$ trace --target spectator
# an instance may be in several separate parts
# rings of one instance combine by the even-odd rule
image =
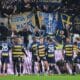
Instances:
[[[21,31],[18,32],[19,35],[23,36],[23,41],[25,45],[26,49],[28,46],[29,40],[28,39],[29,35],[33,33],[27,28],[29,27],[27,27],[25,28]]]
[[[34,36],[39,37],[40,37],[40,31],[37,26],[36,28],[35,26],[34,32]]]
[[[8,28],[3,24],[5,23],[1,23],[0,26],[0,40],[4,40],[8,37],[6,36],[10,36],[11,34],[11,33]]]
[[[42,25],[41,30],[41,34],[42,36],[46,36],[46,26],[44,25]]]

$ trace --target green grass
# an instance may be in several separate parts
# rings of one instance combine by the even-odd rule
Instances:
[[[8,76],[0,76],[0,80],[80,80],[80,75],[74,75],[76,76],[68,75],[51,75],[53,76],[49,75],[51,76],[47,75],[30,75],[18,76],[10,75]]]

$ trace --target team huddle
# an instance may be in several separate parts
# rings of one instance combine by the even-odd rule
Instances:
[[[45,74],[43,73],[50,74],[61,74],[66,73],[73,74],[80,73],[80,39],[78,38],[75,39],[77,40],[73,43],[72,44],[70,38],[67,38],[65,43],[63,44],[61,44],[57,42],[52,38],[48,37],[47,38],[41,37],[37,40],[37,38],[35,37],[32,38],[33,42],[30,44],[29,51],[30,51],[32,55],[31,60],[31,65],[29,66],[28,64],[28,69],[29,69],[30,74]],[[6,41],[6,40],[2,42],[1,55],[1,74],[7,73],[7,71],[8,63],[10,62],[9,57],[13,58],[12,59],[13,66],[13,70],[14,74],[18,73],[18,75],[23,74],[24,67],[23,63],[24,65],[24,55],[27,59],[28,55],[29,54],[25,51],[27,50],[24,45],[20,40],[20,39],[21,38],[16,36],[12,38],[12,40],[11,44]],[[30,67],[31,67],[30,69],[29,67]]]

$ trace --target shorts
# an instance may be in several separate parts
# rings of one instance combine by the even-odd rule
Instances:
[[[67,63],[72,63],[72,56],[65,56],[65,59]]]
[[[37,62],[38,60],[37,61],[37,56],[36,55],[32,55],[32,60],[33,62]]]
[[[77,63],[77,57],[75,57],[73,61],[73,63]]]
[[[60,60],[55,63],[59,66],[64,66],[65,65],[65,61],[64,60]]]
[[[41,62],[41,59],[43,61],[47,61],[47,60],[46,56],[42,56],[44,57],[39,57]]]
[[[16,63],[23,63],[24,61],[23,57],[12,57],[13,62]]]
[[[80,63],[80,56],[77,56],[75,62],[76,63]]]
[[[47,57],[48,63],[55,63],[55,58],[53,57]]]
[[[1,58],[1,62],[4,63],[9,63],[9,56],[2,56]]]

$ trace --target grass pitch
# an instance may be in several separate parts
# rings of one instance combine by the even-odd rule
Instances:
[[[19,76],[11,75],[7,75],[5,76],[1,75],[0,78],[0,80],[80,80],[80,75],[73,75],[75,76],[71,75],[27,75]]]

